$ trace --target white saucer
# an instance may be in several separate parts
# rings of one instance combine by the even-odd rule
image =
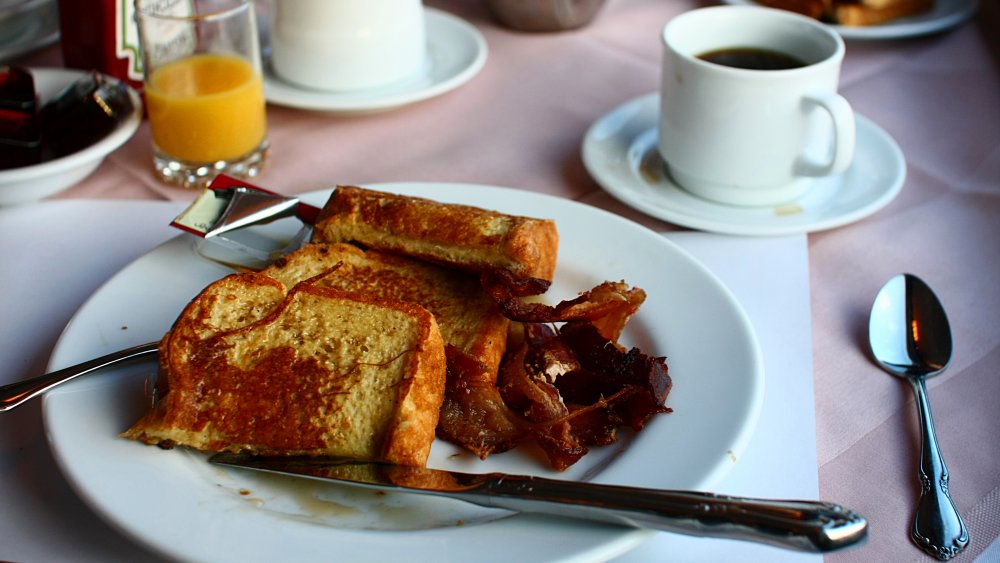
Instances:
[[[308,89],[288,83],[275,75],[269,66],[265,70],[264,83],[266,100],[275,104],[302,109],[332,112],[369,112],[385,110],[433,97],[449,91],[467,82],[480,71],[485,63],[488,49],[485,39],[477,29],[466,21],[441,10],[425,8],[428,44],[428,54],[425,68],[412,77],[380,87],[355,91],[334,92]]]
[[[814,180],[803,196],[787,204],[763,207],[741,207],[724,205],[697,197],[674,184],[667,174],[657,149],[659,102],[658,94],[653,93],[623,104],[601,118],[589,129],[583,140],[582,155],[587,170],[603,188],[620,201],[656,218],[678,225],[701,230],[740,235],[778,235],[819,231],[844,225],[871,215],[889,203],[902,189],[906,168],[902,151],[888,134],[863,116],[857,115],[857,139],[855,160],[843,174]]]
[[[848,26],[831,24],[828,26],[838,32],[844,39],[855,40],[881,40],[906,38],[943,32],[958,26],[970,18],[978,10],[978,0],[943,0],[934,3],[934,7],[928,11],[908,17],[904,17],[881,24],[864,26]],[[726,3],[737,5],[756,5],[755,0],[722,0]]]

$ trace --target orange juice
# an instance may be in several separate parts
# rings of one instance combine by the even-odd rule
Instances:
[[[203,54],[180,59],[157,68],[147,80],[145,94],[153,141],[157,149],[174,159],[191,162],[210,162],[237,158],[249,153],[263,141],[266,133],[265,108],[262,78],[247,61],[234,56],[211,54]]]

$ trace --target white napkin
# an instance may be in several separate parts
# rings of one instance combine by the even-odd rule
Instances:
[[[805,235],[759,238],[743,238],[696,232],[672,232],[663,234],[699,260],[721,279],[741,303],[751,320],[762,350],[765,366],[765,390],[762,410],[753,438],[731,472],[714,488],[717,493],[767,498],[818,499],[818,470],[816,450],[808,260],[808,249]],[[645,563],[657,561],[684,562],[766,561],[771,562],[820,561],[822,557],[744,542],[689,537],[663,533],[614,561],[621,563]]]
[[[733,291],[753,322],[766,362],[765,403],[754,437],[730,474],[716,487],[718,492],[748,496],[791,498],[817,498],[818,492],[812,376],[807,247],[804,235],[775,238],[741,238],[700,233],[666,233],[669,237],[709,267]],[[62,200],[0,210],[0,279],[5,280],[0,296],[0,361],[0,385],[41,373],[63,327],[91,293],[124,265],[176,234],[167,224],[186,204],[166,202],[122,202]],[[0,539],[0,559],[16,560],[135,561],[153,558],[96,519],[68,489],[52,461],[42,433],[40,414],[37,403],[0,416],[0,481],[11,484],[0,507]],[[653,539],[619,558],[620,562],[761,560],[772,561],[805,560],[799,554],[755,544],[658,534]]]

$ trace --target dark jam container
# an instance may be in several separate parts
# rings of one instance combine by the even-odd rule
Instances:
[[[32,75],[25,69],[18,67],[0,67],[0,169],[16,168],[40,162],[42,157],[42,144],[41,131],[36,116],[36,108],[37,104]]]
[[[133,104],[126,85],[122,82],[110,80],[96,72],[90,72],[67,87],[44,105],[38,115],[46,156],[55,158],[76,152],[93,144],[113,131],[122,120],[133,112]]]

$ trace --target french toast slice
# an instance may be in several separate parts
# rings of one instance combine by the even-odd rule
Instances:
[[[418,466],[425,465],[434,437],[444,390],[446,367],[443,341],[433,315],[413,302],[377,301],[361,295],[303,283],[288,291],[280,281],[260,273],[232,274],[208,286],[188,305],[160,344],[161,380],[165,383],[155,407],[123,434],[127,438],[165,447],[180,445],[208,451],[245,451],[263,454],[344,456]]]
[[[316,220],[313,243],[355,242],[369,248],[401,254],[478,273],[486,269],[499,268],[508,270],[518,278],[533,277],[551,281],[555,269],[558,246],[558,235],[554,221],[510,215],[471,206],[443,203],[427,199],[393,194],[351,186],[338,186],[325,205]]]
[[[373,299],[415,302],[431,312],[435,317],[444,341],[483,364],[495,380],[506,346],[510,321],[501,312],[493,299],[483,290],[478,277],[465,272],[406,257],[373,250],[364,250],[347,243],[324,244],[312,243],[279,259],[261,272],[290,287],[306,281],[319,286],[368,295]]]

